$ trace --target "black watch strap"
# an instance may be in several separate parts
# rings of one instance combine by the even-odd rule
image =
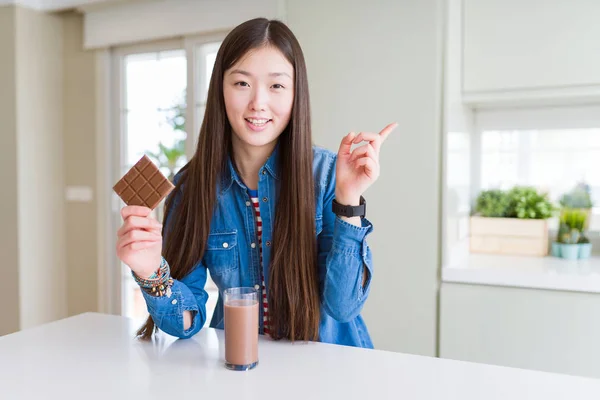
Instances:
[[[360,198],[360,206],[353,206],[343,205],[339,203],[334,198],[332,201],[332,210],[335,214],[339,216],[350,217],[357,217],[355,216],[365,217],[366,213],[366,201],[362,195]]]

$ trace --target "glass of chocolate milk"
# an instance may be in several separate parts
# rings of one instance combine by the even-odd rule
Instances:
[[[258,291],[250,287],[237,287],[224,290],[224,323],[225,345],[225,367],[232,370],[243,371],[254,368],[258,363],[259,300]]]

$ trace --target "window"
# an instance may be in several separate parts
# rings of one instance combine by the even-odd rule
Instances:
[[[516,184],[527,185],[534,185],[539,188],[548,191],[552,199],[557,201],[562,194],[572,189],[577,182],[585,182],[591,185],[592,195],[597,204],[600,197],[600,166],[600,129],[563,129],[565,130],[486,131],[482,132],[482,167],[481,176],[482,188],[490,188],[494,187],[506,189]]]
[[[121,109],[122,117],[125,123],[125,145],[126,162],[122,164],[122,173],[126,172],[142,155],[147,154],[158,164],[165,175],[172,177],[187,161],[182,147],[179,152],[173,151],[179,149],[187,137],[185,121],[186,97],[186,56],[183,50],[167,51],[127,55],[124,60],[125,66],[125,108]]]
[[[115,91],[119,96],[115,104],[115,135],[119,158],[114,160],[115,181],[125,174],[144,154],[149,156],[165,175],[171,179],[188,160],[195,149],[195,142],[204,114],[209,83],[218,49],[222,40],[220,36],[179,40],[119,48],[114,51]],[[120,279],[113,275],[111,281],[120,283],[120,310],[111,311],[136,319],[143,319],[148,315],[143,297],[127,266],[120,263],[117,258],[115,263]],[[218,293],[217,287],[209,276],[205,287],[210,296],[207,305],[207,316],[210,320],[216,304]],[[112,231],[116,231],[122,222],[120,215],[122,203],[113,192]],[[153,211],[156,219],[163,220],[164,201]],[[112,247],[110,259],[116,256]],[[118,304],[119,300],[115,299],[114,304]]]
[[[171,179],[187,161],[185,154],[185,144],[187,135],[185,129],[186,90],[187,82],[187,64],[185,51],[180,49],[127,54],[122,57],[123,69],[122,84],[123,102],[120,110],[121,148],[120,176],[124,174],[146,153],[159,167],[164,175]],[[122,278],[121,283],[121,314],[138,319],[145,318],[148,314],[140,289],[133,279],[127,265],[121,265]],[[155,218],[162,221],[164,201],[154,211]]]
[[[549,109],[547,110],[531,110],[531,115],[527,117],[527,110],[481,113],[477,116],[479,141],[478,152],[474,157],[480,161],[478,175],[479,190],[496,188],[509,189],[516,185],[530,185],[548,193],[551,200],[557,203],[563,195],[581,183],[589,185],[593,203],[597,206],[593,211],[590,229],[595,231],[600,230],[600,155],[600,116],[597,109]]]

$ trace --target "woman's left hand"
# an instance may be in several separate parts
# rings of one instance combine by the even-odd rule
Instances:
[[[336,168],[336,186],[335,191],[336,201],[341,204],[353,206],[359,205],[360,197],[370,185],[376,181],[380,172],[379,156],[381,145],[393,130],[397,127],[397,123],[388,124],[380,133],[360,132],[357,136],[353,131],[343,138],[338,152]],[[351,150],[352,145],[365,141],[366,143]]]

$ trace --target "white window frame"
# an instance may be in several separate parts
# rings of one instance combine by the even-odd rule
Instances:
[[[197,51],[200,46],[223,41],[228,32],[217,32],[212,34],[203,35],[188,37],[184,38],[184,45],[188,62],[187,75],[188,73],[188,88],[193,88],[193,90],[187,90],[186,104],[188,105],[186,109],[186,122],[191,121],[192,130],[192,134],[188,134],[186,144],[186,155],[190,160],[197,146],[197,141],[201,123],[197,117],[195,110],[200,103],[196,89],[199,83],[199,76],[204,76],[205,72],[204,65],[198,65]]]

